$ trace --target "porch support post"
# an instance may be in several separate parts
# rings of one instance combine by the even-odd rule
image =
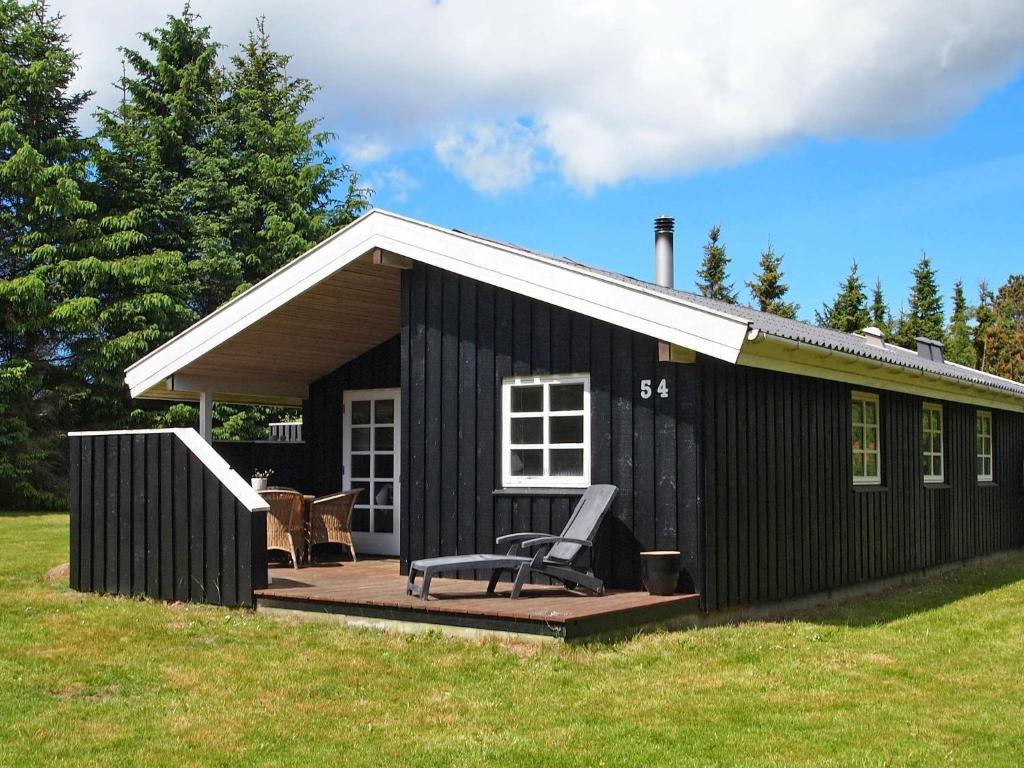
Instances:
[[[199,432],[201,437],[209,443],[212,443],[212,409],[213,403],[212,392],[209,390],[205,390],[200,393],[199,410]]]

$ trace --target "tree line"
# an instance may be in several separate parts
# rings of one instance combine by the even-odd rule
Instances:
[[[947,322],[943,299],[937,283],[937,273],[926,253],[922,255],[912,271],[913,284],[906,301],[895,314],[889,308],[880,279],[876,278],[870,294],[855,260],[831,302],[814,311],[814,321],[821,326],[849,333],[857,333],[868,327],[877,327],[889,342],[908,349],[916,349],[916,338],[924,337],[944,343],[945,360],[1024,382],[1024,275],[1012,275],[994,292],[985,281],[979,282],[976,303],[969,304],[962,279],[955,283],[952,297],[952,309]],[[781,256],[770,245],[760,256],[758,272],[746,283],[753,308],[795,320],[801,307],[785,299],[790,288],[784,281]],[[709,232],[696,282],[698,290],[703,296],[734,304],[741,300],[728,273],[731,260],[721,239],[721,227],[716,225]]]
[[[0,508],[58,508],[65,505],[66,431],[75,429],[195,425],[198,416],[193,405],[132,402],[123,383],[123,368],[357,217],[368,208],[370,191],[360,186],[358,174],[327,151],[332,137],[309,112],[317,86],[289,72],[289,56],[274,49],[262,18],[230,56],[188,5],[153,30],[140,33],[138,48],[120,48],[124,66],[114,101],[94,111],[96,130],[84,136],[77,124],[92,93],[71,88],[78,60],[60,20],[42,1],[0,0]],[[855,263],[833,301],[814,313],[819,324],[849,332],[876,324],[894,342],[913,347],[915,335],[944,340],[948,358],[1024,381],[1024,277],[1014,276],[995,292],[982,284],[977,303],[969,305],[958,282],[948,325],[930,261],[922,256],[906,309],[892,316],[877,280],[870,298]],[[759,271],[746,285],[755,308],[793,318],[801,308],[788,300],[781,256],[770,246],[761,254]],[[711,229],[697,281],[701,294],[730,302],[740,301],[729,276],[729,260],[718,226]],[[281,411],[216,404],[214,415],[215,438],[264,437],[265,425]]]
[[[116,101],[95,111],[95,133],[83,136],[77,121],[91,93],[71,89],[78,60],[57,16],[42,2],[0,1],[0,508],[64,506],[64,433],[71,428],[194,425],[195,408],[133,405],[123,383],[123,368],[352,220],[369,206],[368,191],[360,187],[358,175],[327,152],[331,135],[306,114],[317,88],[312,82],[288,72],[289,57],[273,49],[262,18],[230,57],[187,5],[158,28],[139,34],[139,48],[120,48],[123,64]],[[274,413],[220,406],[215,413],[218,436],[248,436]]]

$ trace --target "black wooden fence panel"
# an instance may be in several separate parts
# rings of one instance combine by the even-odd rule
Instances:
[[[266,512],[247,510],[174,432],[73,435],[70,439],[70,585],[78,591],[154,597],[166,600],[186,600],[232,606],[253,606],[253,590],[267,585]]]
[[[706,577],[701,591],[707,610],[784,599],[899,574],[1024,545],[1024,414],[992,410],[995,447],[995,482],[978,483],[975,468],[975,406],[944,401],[945,482],[926,486],[921,472],[921,397],[878,390],[881,401],[882,485],[853,486],[850,450],[850,385],[704,360],[701,367],[704,373],[703,440],[705,498],[702,540],[706,559]]]

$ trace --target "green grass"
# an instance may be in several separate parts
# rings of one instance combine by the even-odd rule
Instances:
[[[285,623],[242,611],[77,594],[43,579],[48,568],[67,559],[66,515],[0,515],[0,765],[343,765],[350,766],[608,765],[1021,765],[1024,757],[1024,554],[956,571],[928,582],[787,623],[753,623],[676,633],[655,633],[613,645],[567,647],[465,642],[437,636],[395,636],[319,623]]]

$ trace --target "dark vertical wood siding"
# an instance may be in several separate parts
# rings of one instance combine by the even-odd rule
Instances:
[[[266,585],[266,514],[247,510],[173,433],[113,433],[70,437],[70,507],[71,511],[70,584],[76,590],[240,606],[253,606],[253,589]]]
[[[402,385],[400,363],[400,334],[390,339],[313,383],[309,390],[309,398],[304,407],[303,426],[308,469],[303,485],[296,486],[305,492],[320,495],[337,491],[342,488],[343,442],[343,420],[342,407],[345,390],[396,388]],[[403,408],[410,407],[403,401]]]
[[[696,365],[657,363],[657,340],[418,263],[403,275],[403,333],[401,337],[401,376],[406,413],[403,422],[404,467],[402,566],[412,559],[462,552],[493,551],[495,537],[514,530],[561,531],[576,500],[560,494],[495,495],[501,484],[501,383],[507,376],[577,372],[591,374],[592,482],[617,484],[621,491],[592,556],[594,568],[612,587],[639,587],[639,552],[644,549],[680,548],[691,582],[698,583],[699,440],[700,380]],[[640,380],[650,378],[655,388],[664,377],[670,397],[640,398]]]
[[[304,490],[310,486],[310,476],[307,447],[304,442],[257,441],[237,441],[219,440],[212,443],[215,449],[239,475],[246,479],[250,478],[255,470],[273,469],[274,473],[270,479],[270,484],[294,488]]]
[[[975,468],[975,406],[944,401],[945,482],[939,486],[925,485],[921,467],[921,397],[878,390],[881,407],[882,486],[853,486],[850,449],[850,393],[855,387],[842,383],[754,369],[703,359],[703,444],[706,493],[702,539],[706,556],[706,576],[702,591],[706,610],[777,600],[885,577],[1024,545],[1024,415],[994,410],[995,483],[978,483]]]

